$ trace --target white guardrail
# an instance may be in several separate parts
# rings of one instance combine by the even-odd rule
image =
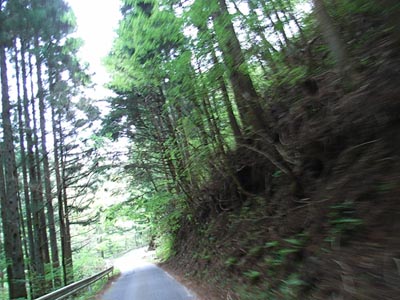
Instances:
[[[111,267],[89,278],[84,279],[80,281],[76,282],[45,295],[35,299],[36,300],[59,300],[64,299],[89,286],[97,281],[101,279],[110,273],[113,272],[113,267]]]

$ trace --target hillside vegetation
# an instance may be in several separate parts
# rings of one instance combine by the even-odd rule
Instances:
[[[397,299],[400,291],[400,204],[398,200],[400,189],[399,133],[400,119],[400,32],[399,5],[396,0],[312,1],[312,13],[307,10],[307,1],[284,0],[262,1],[227,1],[223,0],[191,1],[125,1],[118,36],[107,62],[114,77],[110,86],[119,96],[110,100],[112,111],[104,123],[104,132],[114,138],[127,135],[133,142],[130,162],[126,169],[127,175],[132,176],[132,198],[107,210],[110,217],[125,216],[140,224],[149,224],[152,234],[151,246],[155,246],[168,267],[184,278],[194,279],[206,299]]]

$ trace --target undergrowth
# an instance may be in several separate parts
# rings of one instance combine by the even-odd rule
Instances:
[[[341,29],[349,34],[346,39],[368,27],[368,37],[350,44],[356,71],[353,84],[343,83],[331,64],[321,58],[321,65],[313,70],[312,80],[318,87],[317,93],[309,94],[303,92],[299,82],[309,79],[302,70],[293,75],[295,82],[282,81],[271,85],[275,88],[270,105],[270,126],[288,156],[293,157],[294,170],[299,182],[295,184],[263,156],[244,148],[234,149],[228,155],[229,170],[237,170],[236,179],[245,189],[245,193],[234,185],[230,176],[222,177],[217,173],[201,191],[201,200],[208,198],[208,203],[218,203],[213,207],[202,205],[189,221],[183,217],[174,239],[169,239],[163,245],[164,258],[170,257],[169,266],[200,281],[208,280],[214,291],[208,299],[274,300],[303,299],[396,299],[400,292],[400,276],[398,265],[400,258],[399,224],[400,160],[398,155],[400,120],[399,87],[400,77],[398,71],[399,57],[393,42],[376,11],[369,11],[365,10],[344,18]],[[317,49],[324,51],[317,32]]]

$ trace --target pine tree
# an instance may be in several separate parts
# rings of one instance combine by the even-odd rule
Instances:
[[[19,298],[26,299],[27,295],[25,280],[25,271],[22,247],[20,224],[19,209],[18,205],[19,201],[18,188],[18,179],[14,145],[13,142],[13,131],[11,121],[11,108],[8,89],[7,61],[5,40],[2,40],[0,46],[0,57],[2,101],[2,122],[4,139],[2,153],[2,164],[1,168],[4,168],[4,176],[0,176],[4,178],[2,184],[3,188],[2,207],[3,230],[5,245],[4,247],[7,260],[7,272],[9,287],[9,293],[10,299],[17,299]],[[3,3],[0,2],[0,7],[3,7]]]

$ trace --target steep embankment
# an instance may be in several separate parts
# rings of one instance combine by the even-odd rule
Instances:
[[[400,292],[400,203],[398,199],[400,192],[400,98],[400,63],[395,45],[383,33],[357,52],[359,60],[368,59],[368,64],[354,72],[354,86],[344,88],[337,75],[328,71],[314,77],[303,87],[287,89],[280,87],[276,90],[281,100],[271,104],[269,119],[271,128],[288,157],[292,157],[296,175],[300,182],[301,189],[296,188],[291,181],[268,161],[261,151],[255,152],[248,148],[241,148],[230,154],[231,169],[247,192],[238,189],[228,173],[224,178],[218,173],[202,194],[202,206],[192,222],[184,221],[175,242],[176,254],[167,265],[181,274],[208,283],[202,287],[212,286],[213,294],[205,295],[207,299],[398,299]]]

